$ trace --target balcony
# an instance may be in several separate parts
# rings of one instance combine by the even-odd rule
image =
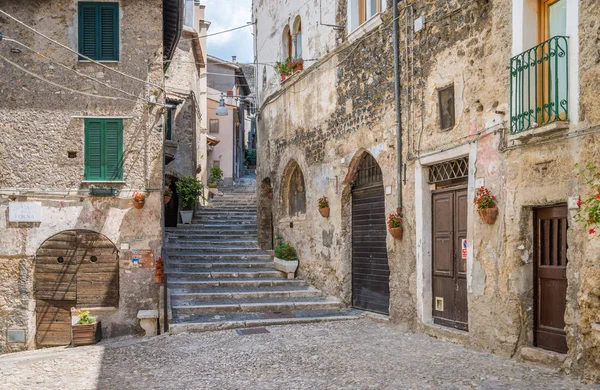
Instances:
[[[512,58],[510,64],[510,108],[511,134],[518,134],[524,131],[560,121],[568,121],[568,37],[562,36],[556,36]]]

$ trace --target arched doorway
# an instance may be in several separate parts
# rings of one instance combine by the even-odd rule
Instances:
[[[356,308],[385,314],[389,314],[389,268],[387,255],[386,232],[385,198],[382,172],[377,162],[373,156],[366,153],[359,164],[352,187],[352,305]]]
[[[71,307],[117,307],[119,299],[119,274],[118,251],[114,244],[103,235],[93,231],[83,230],[67,230],[52,236],[42,244],[36,253],[35,260],[34,293],[36,301],[36,342],[39,347],[47,346],[68,345],[71,341]]]

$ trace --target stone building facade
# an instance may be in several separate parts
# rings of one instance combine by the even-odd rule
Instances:
[[[1,0],[0,29],[4,39],[0,43],[1,94],[0,127],[3,133],[0,151],[0,347],[2,353],[49,345],[64,345],[70,342],[70,308],[88,309],[101,320],[104,337],[138,333],[137,312],[141,309],[159,309],[159,287],[154,278],[155,262],[162,252],[163,170],[164,121],[166,116],[164,72],[177,44],[183,22],[183,1],[171,0],[100,1],[92,2],[70,0],[22,2]],[[134,208],[132,198],[137,193],[146,197],[142,208]]]
[[[589,197],[592,189],[581,180],[574,165],[600,162],[596,95],[600,69],[597,50],[598,10],[587,1],[484,0],[464,2],[416,1],[399,2],[400,103],[403,154],[398,158],[394,96],[393,1],[323,0],[320,8],[288,2],[255,0],[253,6],[256,36],[258,115],[258,182],[273,188],[273,199],[259,186],[259,241],[264,248],[272,247],[274,234],[282,234],[299,252],[301,276],[352,306],[387,313],[391,319],[430,334],[501,355],[545,362],[590,381],[600,381],[599,295],[600,239],[574,218],[578,212],[577,199]],[[494,224],[483,224],[473,200],[482,185],[496,197],[498,215]],[[283,81],[269,64],[300,52],[305,61],[304,68]],[[400,209],[403,217],[403,237],[400,241],[384,233],[386,216]],[[317,200],[324,195],[329,199],[330,217],[320,216]],[[312,28],[297,29],[298,23]]]

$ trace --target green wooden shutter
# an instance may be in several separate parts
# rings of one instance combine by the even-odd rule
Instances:
[[[79,2],[79,52],[88,57],[94,59],[98,59],[98,51],[97,38],[99,31],[98,32],[97,15],[97,7],[95,3],[91,3]],[[84,59],[82,56],[80,59]]]
[[[99,44],[100,48],[100,59],[105,60],[119,60],[119,3],[102,3],[97,7],[99,8],[100,24]]]
[[[103,124],[101,120],[85,119],[85,180],[103,180],[103,174],[102,163],[103,155],[102,141],[103,131]]]
[[[122,120],[105,120],[104,143],[104,162],[105,180],[123,180],[123,175],[122,163],[123,155],[123,139]]]

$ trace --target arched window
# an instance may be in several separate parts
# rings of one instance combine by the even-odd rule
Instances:
[[[294,25],[294,43],[295,41],[294,50],[294,58],[297,59],[302,58],[302,28],[300,15],[295,18]]]
[[[266,66],[263,67],[262,84],[262,89],[265,90],[267,86],[267,70]]]
[[[292,46],[292,38],[291,31],[289,27],[290,26],[286,26],[283,33],[283,47],[284,59],[291,59],[293,55]]]
[[[306,189],[303,175],[300,168],[296,162],[292,162],[286,171],[286,175],[285,176],[286,180],[284,188],[284,204],[287,206],[288,216],[295,216],[306,213]]]

